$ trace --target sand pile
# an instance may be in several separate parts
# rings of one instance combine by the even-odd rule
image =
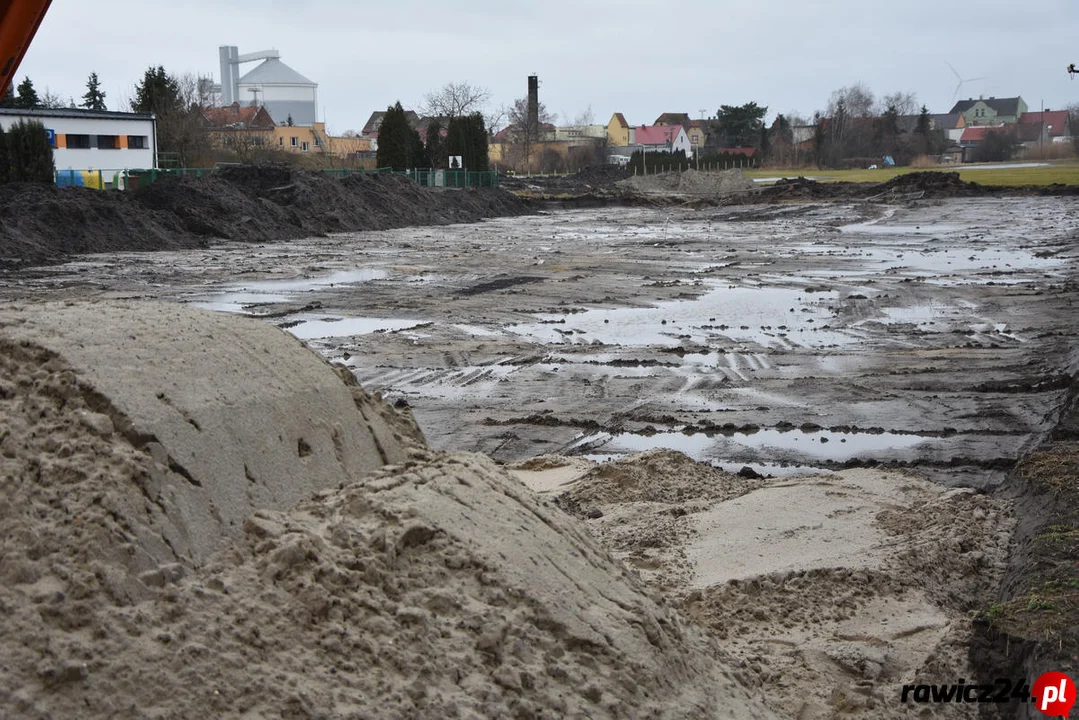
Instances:
[[[640,175],[631,177],[617,183],[617,187],[643,194],[676,194],[707,197],[718,197],[736,194],[743,195],[754,188],[754,183],[739,169],[734,169],[716,172],[699,172],[692,169],[679,172],[669,172],[652,175]]]
[[[710,630],[736,661],[742,681],[761,689],[781,714],[805,718],[907,716],[977,717],[978,707],[902,705],[899,700],[904,683],[951,682],[975,676],[968,655],[972,614],[989,606],[1005,569],[1014,520],[1010,504],[966,489],[946,489],[902,472],[855,470],[817,477],[747,481],[706,466],[696,472],[672,471],[693,461],[652,452],[598,467],[558,498],[560,503],[580,507],[590,529],[621,558],[641,569],[645,580],[677,600],[692,618]]]
[[[287,335],[256,321],[149,304],[114,303],[18,308],[0,315],[0,483],[0,644],[0,705],[17,717],[739,717],[770,717],[727,672],[707,639],[643,590],[636,576],[611,559],[575,521],[480,455],[435,455],[421,446],[409,418],[340,381],[333,370]],[[316,403],[324,404],[320,427],[306,415]],[[261,434],[263,422],[281,426],[280,433]],[[308,498],[292,508],[290,489]],[[294,427],[308,428],[300,444]],[[267,465],[251,469],[261,453]]]

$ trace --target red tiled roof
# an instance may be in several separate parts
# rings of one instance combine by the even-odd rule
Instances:
[[[618,112],[614,114],[614,118],[620,123],[622,127],[629,127],[629,126],[623,114],[623,113]]]
[[[960,142],[978,142],[983,141],[987,133],[998,128],[987,126],[979,126],[975,127],[969,127],[964,130],[960,138]]]
[[[266,126],[273,127],[274,123],[263,107],[240,106],[239,103],[234,103],[230,106],[206,108],[203,112],[203,116],[211,127],[224,128],[241,122],[244,128],[252,127],[252,123],[255,123],[254,127]],[[258,118],[262,110],[264,115]]]
[[[681,125],[663,126],[645,126],[643,125],[636,128],[635,133],[635,140],[636,144],[645,145],[665,145],[675,140],[682,127]]]
[[[1044,118],[1044,123],[1047,129],[1047,134],[1051,136],[1058,136],[1067,134],[1068,120],[1068,112],[1064,110],[1057,111],[1027,112],[1020,116],[1019,123],[1025,125],[1041,125]]]

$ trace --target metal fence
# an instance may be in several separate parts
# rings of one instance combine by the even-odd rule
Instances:
[[[103,190],[131,190],[151,184],[164,177],[200,177],[217,172],[220,166],[208,168],[182,168],[128,169],[117,171],[95,170],[74,170],[70,169],[57,171],[55,178],[57,187],[79,186]],[[407,177],[422,186],[459,188],[480,187],[497,187],[499,183],[497,171],[436,170],[418,169],[399,171],[388,168],[371,169],[332,168],[320,170],[328,177],[341,178],[357,175],[399,174]]]

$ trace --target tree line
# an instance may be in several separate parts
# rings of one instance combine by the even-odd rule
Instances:
[[[477,111],[448,117],[445,138],[440,120],[431,121],[426,129],[426,142],[422,142],[418,130],[412,127],[402,105],[399,101],[388,107],[379,127],[376,155],[376,165],[380,168],[392,168],[396,170],[433,168],[447,169],[451,157],[461,157],[461,169],[472,171],[485,171],[489,170],[488,149],[488,134],[483,115]]]
[[[24,109],[46,109],[79,108],[102,111],[107,109],[105,102],[106,93],[102,91],[97,72],[91,72],[87,80],[87,91],[82,97],[82,102],[77,105],[72,97],[66,103],[46,89],[44,93],[39,95],[31,79],[27,77],[16,86],[12,84],[0,100],[0,107]]]

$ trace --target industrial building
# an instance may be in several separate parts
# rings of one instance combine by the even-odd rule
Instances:
[[[317,121],[317,84],[282,62],[278,50],[269,50],[240,55],[237,46],[221,46],[219,50],[221,78],[219,89],[221,106],[227,107],[233,104],[264,106],[278,124],[286,124],[289,117],[296,126],[309,126]],[[261,63],[245,74],[240,76],[241,65],[261,61]]]
[[[29,109],[0,108],[0,125],[6,130],[20,121],[36,121],[43,124],[54,151],[54,160],[57,171],[101,171],[107,178],[124,169],[151,169],[157,166],[156,121],[152,114],[76,109]]]

